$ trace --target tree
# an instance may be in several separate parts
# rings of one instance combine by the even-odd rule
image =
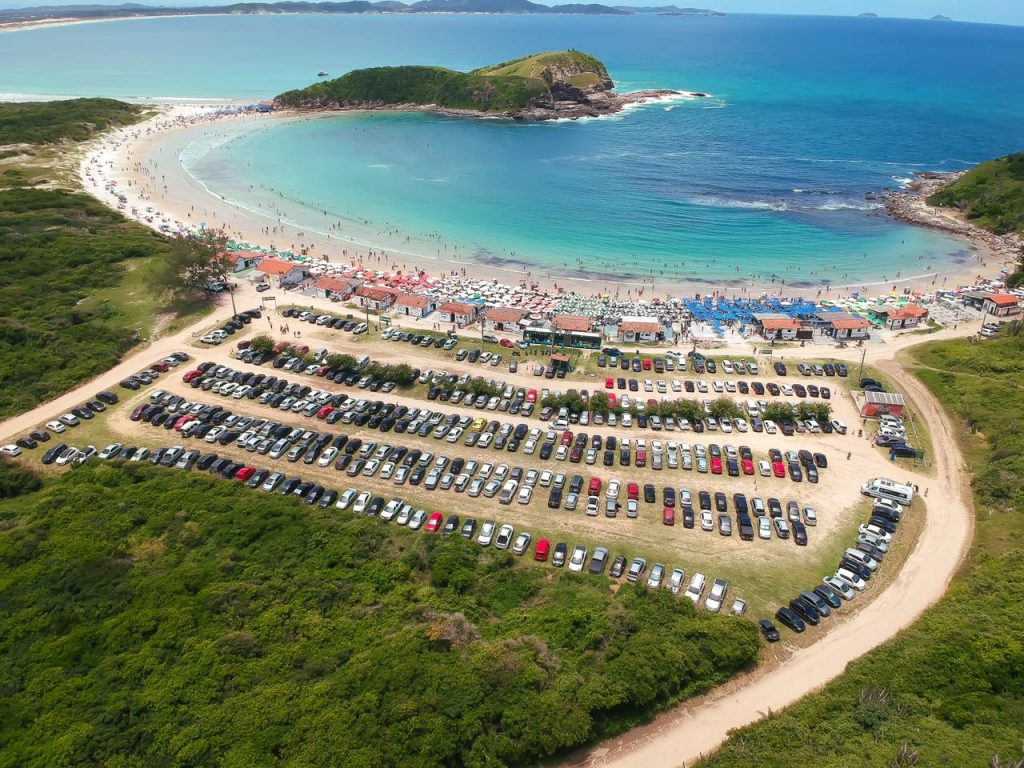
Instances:
[[[178,235],[171,240],[166,256],[153,261],[147,271],[147,282],[149,289],[155,296],[182,299],[192,298],[208,289],[210,284],[225,281],[233,270],[233,265],[226,253],[227,236],[222,233],[203,229],[203,232]]]
[[[710,406],[711,415],[717,419],[728,418],[736,418],[740,416],[741,412],[735,401],[730,398],[724,397],[720,397],[712,402]]]
[[[271,337],[265,334],[261,334],[253,338],[250,343],[250,349],[261,354],[270,355],[274,353],[275,343]]]
[[[325,363],[332,369],[336,369],[344,371],[353,371],[356,367],[356,360],[354,356],[346,354],[335,353],[327,356]]]
[[[788,403],[782,402],[771,402],[765,409],[763,415],[764,419],[776,422],[787,421],[792,419],[794,414],[792,408]]]

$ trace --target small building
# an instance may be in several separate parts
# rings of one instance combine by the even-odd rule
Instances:
[[[890,330],[908,329],[916,327],[926,320],[929,311],[915,304],[908,304],[899,308],[888,308],[883,319],[884,326]]]
[[[823,333],[838,340],[853,339],[865,339],[869,337],[869,331],[871,324],[867,319],[847,312],[828,312],[826,313],[818,313],[814,316],[819,323]]]
[[[423,318],[434,312],[437,308],[437,301],[433,298],[428,296],[402,293],[395,298],[394,307],[396,313],[415,318]]]
[[[309,277],[309,272],[305,264],[272,258],[266,258],[256,267],[256,271],[275,288],[287,289],[297,286]]]
[[[1005,317],[1021,313],[1020,302],[1016,296],[1009,294],[990,294],[985,299],[982,306],[982,310],[988,314],[999,317]]]
[[[591,323],[590,318],[564,315],[555,317],[551,322],[540,322],[529,325],[524,328],[524,339],[531,343],[554,346],[577,348],[600,349],[603,336],[599,333],[590,331]]]
[[[265,258],[264,254],[240,251],[238,252],[232,252],[225,254],[226,258],[233,263],[233,272],[238,273],[250,269],[256,268]]]
[[[363,285],[356,289],[354,293],[356,303],[361,307],[379,312],[385,311],[393,305],[398,292],[392,289],[376,286],[369,286]]]
[[[526,310],[510,307],[494,307],[487,310],[483,322],[484,331],[495,332],[502,332],[519,336],[523,336],[523,328],[521,323],[527,314]]]
[[[439,307],[439,318],[441,322],[452,323],[459,327],[464,327],[475,321],[479,315],[481,310],[481,306],[473,303],[452,301],[446,302]]]
[[[654,343],[663,338],[661,323],[655,318],[633,317],[624,317],[618,326],[616,334],[618,341],[623,342]]]
[[[767,340],[795,340],[801,327],[800,321],[788,315],[775,313],[760,313],[753,315],[754,324],[759,334]]]
[[[978,310],[983,310],[984,303],[991,294],[984,291],[968,291],[959,295],[965,306]]]
[[[858,399],[861,417],[874,418],[883,415],[891,415],[897,417],[902,417],[905,404],[903,396],[899,393],[866,391],[862,393],[862,398]]]
[[[346,301],[350,299],[356,290],[362,285],[362,281],[342,278],[331,276],[324,276],[317,279],[314,284],[316,296],[336,301]]]

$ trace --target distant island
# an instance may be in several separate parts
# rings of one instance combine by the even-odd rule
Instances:
[[[725,16],[722,12],[696,8],[682,8],[671,5],[654,8],[631,6],[614,6],[591,3],[573,3],[549,6],[527,0],[418,0],[408,3],[397,0],[347,0],[342,2],[246,2],[220,6],[153,6],[131,3],[116,5],[57,5],[0,10],[0,27],[15,28],[80,21],[191,15],[350,14],[398,14],[443,13],[618,15],[646,14],[700,16]]]
[[[617,112],[627,105],[664,97],[688,95],[702,97],[708,95],[661,89],[618,94],[604,64],[593,56],[574,50],[536,54],[467,72],[460,72],[440,67],[426,66],[379,67],[354,70],[336,79],[314,83],[308,87],[280,94],[274,101],[274,108],[307,111],[326,111],[360,109],[390,109],[431,111],[449,114],[483,117],[502,117],[527,121],[598,116]]]
[[[930,20],[937,21],[952,21],[952,18],[950,17],[939,14],[939,15],[932,16]]]
[[[861,18],[878,18],[878,14],[873,12],[864,12],[857,15]]]

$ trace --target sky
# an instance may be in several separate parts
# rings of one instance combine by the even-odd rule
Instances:
[[[1024,0],[593,0],[609,4],[652,5],[674,4],[681,7],[708,7],[728,13],[756,13],[853,16],[863,12],[871,12],[887,17],[928,19],[939,13],[955,20],[1001,24],[1024,25]],[[222,5],[240,0],[0,0],[0,8],[15,8],[48,5],[52,6],[90,3],[114,5],[129,1],[150,5],[180,6],[191,5]],[[572,0],[535,0],[550,5]]]

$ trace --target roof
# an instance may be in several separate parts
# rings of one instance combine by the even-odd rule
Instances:
[[[905,406],[903,395],[896,393],[867,391],[864,393],[865,403],[870,404],[897,406]]]
[[[235,264],[242,260],[246,261],[261,260],[264,258],[262,254],[251,252],[243,252],[237,251],[223,254],[223,257]]]
[[[799,329],[801,324],[797,319],[783,314],[765,313],[763,314],[755,314],[754,319],[766,330],[776,330]]]
[[[325,276],[316,280],[315,284],[318,289],[335,292],[346,292],[350,291],[358,285],[358,283],[340,278],[331,276]]]
[[[1019,304],[1019,300],[1016,296],[1009,294],[994,294],[986,297],[986,300],[991,302],[997,306],[1011,306]]]
[[[928,311],[922,307],[912,304],[908,304],[903,307],[898,309],[890,309],[888,313],[889,319],[898,320],[909,318],[920,318],[928,315]]]
[[[870,327],[870,323],[867,319],[847,313],[839,312],[828,318],[829,323],[837,330],[848,330],[865,329]]]
[[[426,308],[429,304],[429,299],[425,296],[409,294],[399,294],[395,300],[395,305],[417,308],[421,309]]]
[[[556,353],[553,353],[549,356],[551,361],[558,362],[570,362],[571,359],[568,355]]]
[[[492,322],[507,323],[517,323],[528,314],[526,310],[510,307],[494,307],[486,311],[486,318]]]
[[[440,306],[440,311],[458,315],[472,315],[476,312],[477,306],[475,305],[463,302],[446,302]]]
[[[303,268],[301,264],[270,258],[266,258],[255,268],[259,271],[265,274],[279,276],[284,275],[296,268]]]
[[[661,324],[655,320],[644,321],[634,320],[621,322],[618,329],[622,332],[647,333],[658,333],[661,329]]]
[[[591,324],[591,319],[587,317],[570,315],[555,315],[552,321],[552,325],[556,330],[565,331],[577,331],[582,332],[589,331]]]
[[[356,295],[374,301],[384,301],[394,297],[395,293],[394,291],[378,287],[361,286],[355,290]]]

